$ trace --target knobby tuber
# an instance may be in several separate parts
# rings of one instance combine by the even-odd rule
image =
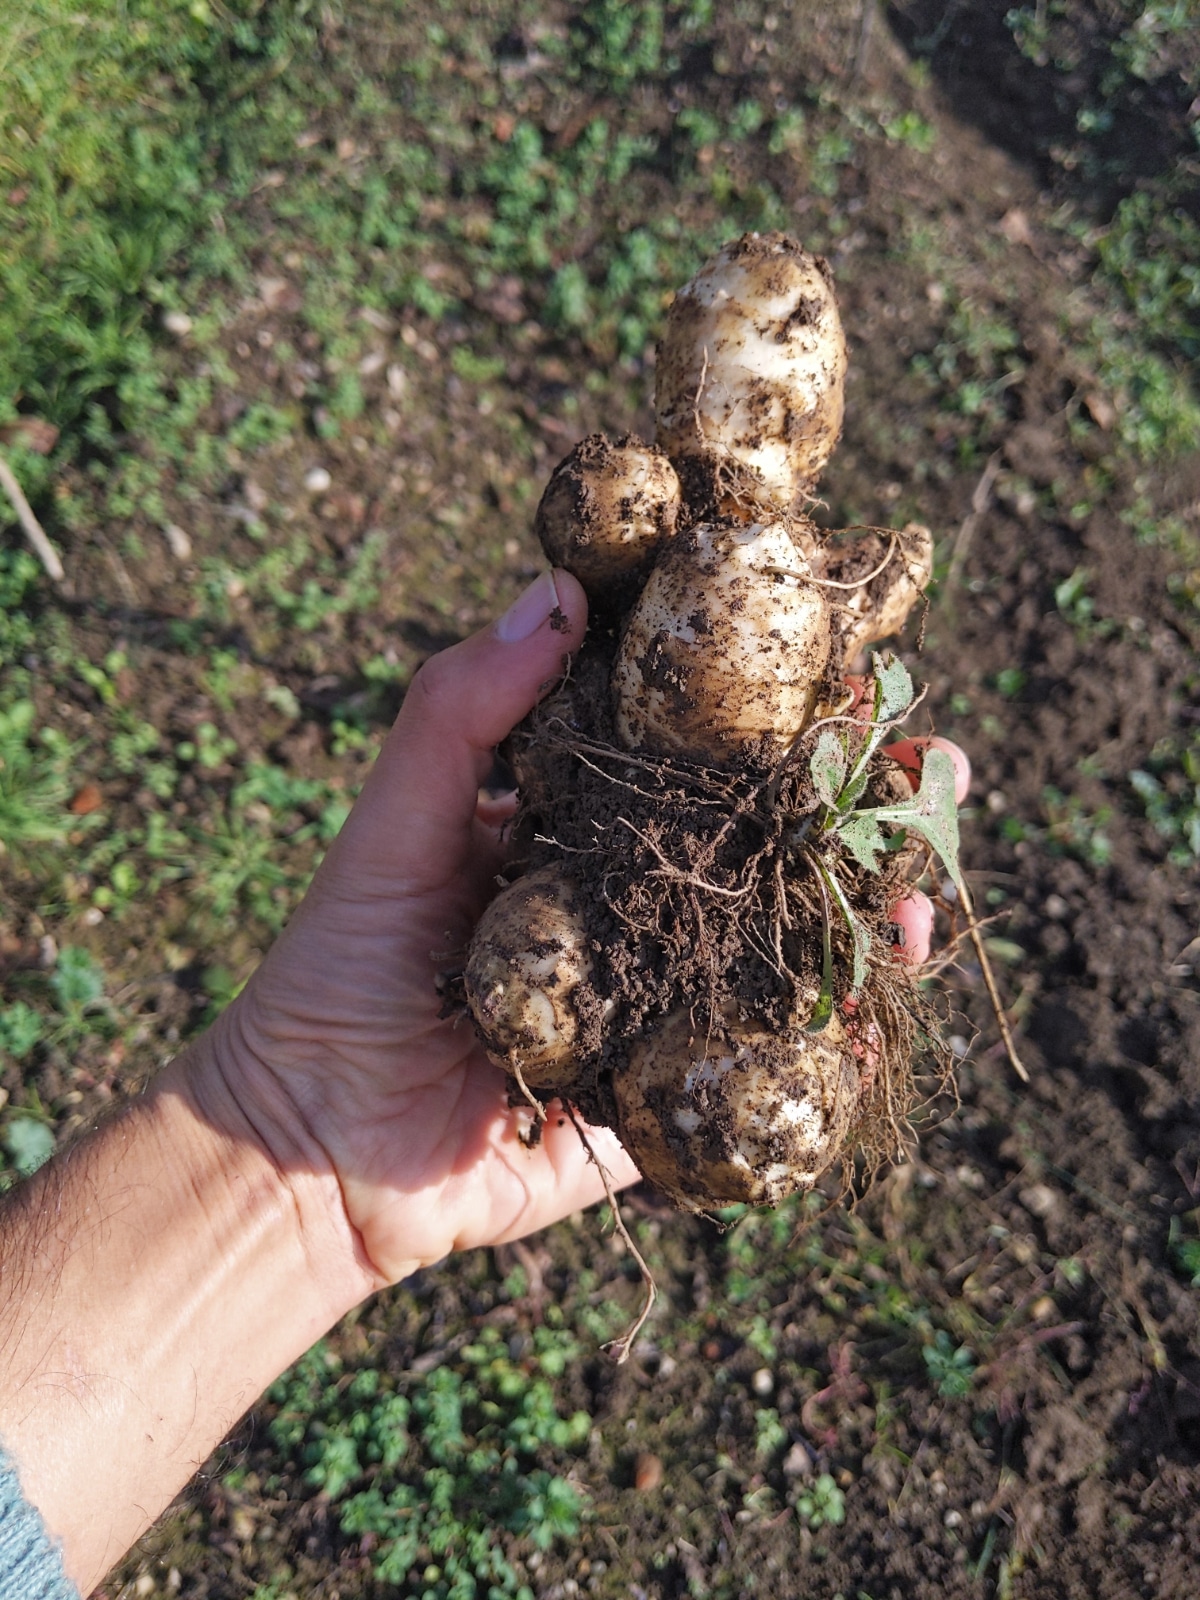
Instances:
[[[900,628],[930,579],[932,542],[927,529],[822,531],[804,511],[840,434],[846,351],[828,266],[784,234],[748,235],[728,245],[674,299],[657,361],[657,442],[585,438],[553,473],[535,527],[550,559],[578,576],[592,602],[592,630],[567,679],[515,733],[507,750],[521,789],[509,879],[480,922],[463,971],[464,996],[487,1050],[539,1116],[553,1097],[616,1129],[644,1174],[681,1207],[711,1211],[733,1202],[772,1204],[814,1183],[851,1150],[876,1158],[895,1146],[912,1100],[914,1044],[931,1031],[914,969],[893,957],[892,908],[935,850],[957,882],[953,768],[942,751],[927,755],[916,788],[881,745],[912,704],[911,681],[894,658],[855,659]]]

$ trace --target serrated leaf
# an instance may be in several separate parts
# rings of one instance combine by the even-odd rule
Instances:
[[[852,812],[843,819],[837,830],[837,838],[862,866],[873,873],[878,871],[877,855],[886,848],[887,842],[877,821],[878,810],[868,809]]]
[[[929,748],[924,755],[920,786],[912,801],[853,814],[839,830],[839,836],[859,859],[858,852],[846,838],[849,825],[860,819],[871,819],[877,825],[890,824],[917,832],[933,847],[961,895],[964,887],[958,860],[959,838],[954,762],[944,751]]]
[[[819,798],[826,806],[833,808],[838,805],[846,772],[846,752],[842,739],[831,729],[826,729],[821,734],[809,763],[811,776]]]
[[[872,668],[876,683],[876,700],[874,722],[891,722],[911,705],[913,698],[913,688],[911,678],[903,664],[895,656],[885,663],[879,653],[872,655]]]

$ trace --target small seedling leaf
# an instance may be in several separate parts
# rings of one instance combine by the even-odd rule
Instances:
[[[956,887],[963,893],[963,883],[958,860],[959,841],[954,762],[944,751],[929,749],[923,760],[920,786],[911,802],[855,813],[839,831],[839,835],[860,861],[859,849],[846,837],[851,824],[859,824],[860,831],[869,818],[877,827],[888,824],[918,832],[937,853]],[[881,841],[875,849],[884,847]]]
[[[838,807],[846,773],[846,752],[842,739],[830,728],[821,733],[810,761],[810,771],[817,794],[822,803],[831,808]]]
[[[840,824],[837,830],[838,839],[862,866],[873,873],[878,871],[877,855],[886,848],[887,843],[877,819],[879,815],[878,810],[866,809],[859,811],[851,812]]]
[[[894,657],[885,663],[882,657],[876,653],[872,657],[873,671],[876,683],[876,697],[873,721],[877,723],[893,721],[912,705],[913,689],[911,677],[902,663]]]

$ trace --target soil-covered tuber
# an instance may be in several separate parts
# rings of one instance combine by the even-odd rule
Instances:
[[[676,297],[669,312],[657,367],[657,441],[683,471],[698,467],[710,475],[746,469],[752,475],[762,503],[786,512],[813,486],[831,456],[841,431],[846,350],[829,266],[786,235],[747,235],[727,245]]]
[[[569,877],[557,866],[547,866],[520,879],[492,900],[479,924],[464,977],[468,1001],[497,1063],[522,1077],[528,1088],[567,1089],[575,1076],[575,1055],[586,1024],[578,1009],[581,996],[588,992],[592,964],[577,892]]]
[[[537,509],[534,529],[551,563],[573,572],[593,600],[604,601],[646,575],[661,545],[674,534],[682,505],[677,473],[664,452],[629,435],[613,443],[603,435],[588,435],[556,467]]]
[[[735,1202],[770,1204],[811,1185],[857,1149],[873,1160],[902,1140],[917,1038],[937,1037],[914,968],[893,958],[893,909],[935,852],[958,883],[953,765],[934,749],[911,780],[883,747],[914,699],[906,670],[890,656],[854,659],[898,631],[929,581],[933,543],[926,528],[823,531],[802,511],[841,429],[845,349],[828,265],[782,234],[733,241],[680,292],[669,314],[657,369],[657,447],[592,435],[553,474],[536,518],[546,552],[580,576],[593,603],[592,630],[565,683],[516,731],[508,752],[522,786],[507,886],[483,916],[467,956],[463,994],[486,1048],[537,1112],[556,1095],[590,1119],[617,1128],[643,1172],[679,1205],[704,1212]]]
[[[811,581],[811,569],[784,523],[699,527],[680,539],[657,563],[629,616],[612,674],[617,736],[627,748],[724,767],[739,757],[773,765],[786,751],[811,714],[828,665],[831,641],[826,593]]]
[[[734,1204],[773,1205],[817,1179],[834,1161],[859,1107],[859,1066],[839,1021],[814,1036],[797,1026],[777,1031],[735,1021],[698,1028],[687,1013],[677,1011],[632,1046],[628,1068],[614,1077],[619,1136],[645,1177],[684,1208]]]

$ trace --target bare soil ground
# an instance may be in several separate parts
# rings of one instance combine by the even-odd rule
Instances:
[[[590,1412],[594,1430],[575,1470],[591,1509],[576,1539],[540,1555],[513,1543],[524,1579],[545,1600],[585,1593],[645,1600],[761,1594],[788,1600],[1135,1600],[1191,1600],[1200,1553],[1200,1301],[1169,1243],[1200,1203],[1200,894],[1193,868],[1173,864],[1128,786],[1156,740],[1200,719],[1196,616],[1171,591],[1175,556],[1136,540],[1123,514],[1141,493],[1195,526],[1200,469],[1186,462],[1147,487],[1121,467],[1098,493],[1093,469],[1112,421],[1069,332],[1089,314],[1081,257],[1052,222],[1063,203],[1096,204],[1046,154],[1073,105],[1056,101],[1000,24],[1004,6],[978,3],[926,18],[914,5],[864,28],[857,7],[802,36],[797,14],[770,35],[722,22],[723,63],[692,61],[693,87],[728,101],[741,83],[860,79],[864,96],[897,83],[938,134],[927,154],[891,138],[865,144],[842,186],[843,227],[831,252],[853,360],[846,434],[825,486],[829,525],[921,517],[941,539],[938,589],[913,674],[930,685],[921,716],[969,750],[975,773],[963,858],[990,927],[1031,1084],[1022,1086],[1006,1063],[977,970],[966,954],[941,977],[961,1057],[957,1102],[927,1108],[910,1159],[887,1172],[858,1206],[717,1226],[673,1214],[649,1191],[628,1202],[663,1296],[628,1365],[614,1368],[593,1339],[559,1382],[568,1403]],[[228,640],[295,690],[309,718],[284,735],[268,705],[237,734],[243,745],[282,752],[298,773],[346,772],[316,730],[322,709],[356,691],[352,663],[377,648],[410,665],[489,617],[537,565],[528,512],[505,484],[506,431],[438,357],[436,327],[417,324],[432,353],[396,459],[343,438],[321,446],[341,500],[300,525],[337,562],[367,526],[389,529],[377,612],[310,655],[300,635],[279,638],[235,591]],[[192,1600],[291,1594],[309,1600],[408,1592],[372,1580],[369,1543],[344,1536],[327,1501],[272,1456],[266,1411],[248,1422],[106,1593],[136,1594],[139,1575]],[[382,1297],[334,1336],[346,1361],[430,1368],[487,1325],[517,1349],[556,1306],[635,1309],[637,1274],[593,1217],[520,1247],[452,1263]],[[474,348],[506,362],[503,404],[532,418],[538,441],[524,467],[539,486],[568,445],[595,426],[649,432],[650,371],[596,399],[578,383],[581,351],[524,333],[519,284],[471,311]],[[196,685],[165,644],[171,622],[193,614],[194,588],[157,543],[132,576],[100,541],[73,553],[78,585],[113,596],[108,616],[79,605],[79,630],[138,641],[147,715],[161,725],[194,726]],[[1020,377],[1000,394],[985,450],[963,449],[968,419],[929,415],[910,359],[942,338],[940,259],[955,261],[957,292],[1005,309],[1019,336]],[[236,312],[226,333],[231,363],[287,394],[260,335],[295,333],[285,299]],[[948,32],[915,90],[902,44],[944,23]],[[796,1512],[824,1473],[840,1490],[845,1519]],[[283,448],[254,467],[272,497],[304,466]],[[775,177],[802,238],[809,200],[782,160]],[[769,1404],[785,1442],[758,1452],[755,1421]],[[221,522],[223,549],[233,568],[259,550]],[[627,115],[651,129],[671,113],[645,98]],[[539,101],[533,76],[528,114],[564,125],[566,111]],[[1063,582],[1082,572],[1088,607],[1063,601]],[[371,408],[388,405],[381,374],[363,380]],[[164,980],[163,1019],[191,1003]],[[1171,158],[1142,130],[1146,163]],[[264,239],[263,271],[281,245]],[[254,958],[235,937],[232,962]]]

